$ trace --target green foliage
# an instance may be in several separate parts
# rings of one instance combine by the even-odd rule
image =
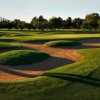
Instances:
[[[39,16],[39,18],[35,17],[32,19],[31,24],[32,28],[35,29],[41,29],[42,30],[46,28],[47,26],[48,21],[42,16]]]
[[[45,45],[53,47],[58,47],[61,46],[59,47],[64,46],[72,46],[81,45],[81,43],[77,41],[73,41],[61,40],[54,40],[56,41],[52,41],[45,43]]]
[[[63,26],[63,19],[60,17],[56,18],[58,17],[53,17],[49,20],[48,24],[50,28],[51,29],[62,28]]]
[[[64,28],[67,29],[65,28],[70,29],[71,29],[72,25],[72,19],[73,18],[69,17],[64,21]]]
[[[80,29],[82,24],[83,20],[79,18],[75,18],[74,20],[73,18],[73,27],[76,29]]]
[[[15,51],[11,51],[0,54],[0,64],[9,65],[22,65],[35,63],[46,59],[50,56],[49,55],[41,52],[29,50],[13,50]]]
[[[91,29],[97,29],[99,25],[98,22],[99,18],[99,14],[95,13],[90,13],[92,14],[87,15],[85,19],[86,27],[86,28]],[[84,23],[84,25],[85,25],[85,24]]]
[[[13,43],[4,42],[0,42],[0,50],[1,50],[14,49],[20,49],[22,47],[20,45]]]
[[[38,30],[36,29],[44,31],[44,29],[54,29],[52,30],[61,29],[71,29],[75,28],[73,29],[78,29],[82,28],[91,30],[94,29],[96,30],[97,29],[100,27],[100,21],[99,23],[100,17],[98,13],[92,13],[87,15],[86,15],[85,19],[77,18],[76,18],[72,20],[72,19],[73,18],[69,17],[65,20],[60,17],[52,17],[48,20],[46,19],[41,15],[38,17],[34,17],[31,21],[30,23],[26,23],[25,21],[21,21],[20,19],[16,19],[12,21],[9,20],[1,17],[0,20],[0,28],[3,29],[1,28],[7,29],[11,29],[16,28],[14,29],[19,29],[23,30],[25,28],[26,30],[26,28],[30,30],[31,29]]]

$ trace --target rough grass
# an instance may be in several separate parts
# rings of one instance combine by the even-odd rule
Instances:
[[[11,51],[0,54],[0,64],[7,65],[23,65],[30,64],[34,63],[39,62],[48,58],[50,56],[48,54],[36,51],[30,50],[13,50],[15,51]]]
[[[69,46],[74,46],[81,45],[81,43],[77,41],[73,41],[63,40],[54,40],[56,41],[51,41],[44,44],[51,47],[61,47],[66,46],[64,47]]]
[[[80,53],[85,56],[85,59],[79,62],[68,65],[62,66],[53,70],[52,70],[40,77],[35,78],[31,80],[23,82],[19,82],[15,83],[16,82],[4,83],[0,83],[0,98],[2,98],[4,100],[25,100],[33,100],[34,97],[34,100],[72,100],[100,100],[100,62],[99,57],[100,59],[100,49],[89,49],[87,50],[79,50],[79,54]]]
[[[4,50],[13,49],[17,49],[21,48],[21,46],[17,44],[13,43],[1,42],[0,43],[0,50]]]

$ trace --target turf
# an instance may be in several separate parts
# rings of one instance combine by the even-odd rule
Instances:
[[[4,50],[13,49],[20,49],[22,47],[20,45],[13,43],[4,42],[0,42],[0,50]]]
[[[79,53],[85,57],[85,59],[83,60],[72,64],[61,66],[60,67],[53,70],[49,71],[42,76],[34,78],[30,80],[21,81],[17,82],[12,82],[0,83],[0,98],[3,100],[47,100],[100,100],[100,59],[99,61],[100,55],[100,48],[94,49],[90,48],[92,49],[86,49],[78,50],[78,54]],[[100,32],[91,34],[83,32],[79,32],[76,34],[77,32],[71,32],[71,34],[67,34],[70,32],[45,32],[19,31],[3,31],[4,35],[5,36],[0,37],[0,41],[18,41],[25,42],[44,41],[59,40],[68,39],[68,40],[88,38],[100,38]],[[22,34],[24,33],[27,35],[26,36]],[[29,36],[28,34],[29,32]]]
[[[15,41],[28,42],[43,41],[58,40],[69,39],[69,40],[73,39],[71,40],[75,39],[79,39],[90,38],[96,38],[94,37],[99,38],[100,38],[100,34],[98,33],[86,32],[86,33],[82,31],[78,32],[77,31],[73,32],[70,34],[68,33],[71,31],[65,32],[67,31],[63,32],[39,32],[25,31],[3,31],[3,33],[7,34],[3,36],[1,38],[0,36],[0,41]]]
[[[73,46],[81,45],[81,43],[77,41],[73,41],[63,40],[57,40],[53,41],[50,41],[44,44],[51,47],[60,47]]]
[[[22,65],[31,64],[42,61],[48,58],[50,56],[48,54],[37,51],[29,50],[12,50],[14,51],[10,51],[0,54],[0,64],[7,65]]]
[[[100,100],[100,62],[99,60],[100,56],[100,49],[98,48],[99,49],[95,49],[79,50],[78,52],[83,55],[84,55],[85,59],[79,62],[68,65],[62,66],[53,70],[50,71],[45,74],[43,75],[45,76],[38,77],[28,81],[18,82],[0,83],[0,98],[2,98],[4,100],[34,100],[56,100],[54,99],[61,100],[96,100]]]

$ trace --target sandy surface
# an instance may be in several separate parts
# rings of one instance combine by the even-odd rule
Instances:
[[[100,47],[100,41],[99,39],[95,40],[97,39],[84,39],[86,40],[81,40],[82,44],[81,46],[73,47],[60,48],[56,48],[48,47],[42,44],[37,43],[39,44],[23,43],[19,43],[19,42],[17,43],[25,47],[32,49],[36,49],[43,52],[50,54],[51,56],[50,58],[44,61],[37,63],[36,63],[32,65],[15,66],[8,66],[0,65],[0,82],[13,81],[32,78],[38,76],[39,76],[48,71],[49,70],[53,69],[60,66],[68,64],[84,59],[85,58],[81,55],[77,53],[77,49],[91,48],[96,47]]]

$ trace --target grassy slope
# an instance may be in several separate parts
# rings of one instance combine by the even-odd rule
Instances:
[[[53,47],[57,47],[61,46],[59,47],[70,46],[74,46],[81,45],[81,43],[77,41],[73,41],[69,40],[71,41],[65,40],[56,40],[54,41],[50,41],[45,43],[45,45]]]
[[[87,33],[81,32],[72,32],[70,35],[69,32],[39,32],[25,31],[0,31],[0,35],[2,33],[4,33],[4,36],[0,37],[0,41],[8,41],[6,40],[10,41],[14,41],[12,40],[18,41],[31,42],[43,40],[50,40],[65,39],[79,39],[83,38],[96,37],[100,37],[100,34],[96,33],[92,34],[90,31],[90,35],[88,31]],[[79,34],[76,34],[77,33]]]
[[[12,50],[14,51],[10,51],[3,53],[0,54],[0,64],[7,65],[22,65],[31,64],[42,61],[48,58],[50,56],[48,54],[37,51],[33,50],[35,51],[31,50]]]
[[[50,71],[43,76],[30,80],[26,82],[22,82],[14,83],[16,82],[4,83],[0,83],[0,98],[2,98],[2,100],[40,100],[78,100],[100,100],[100,62],[99,57],[100,59],[100,49],[90,49],[86,50],[80,50],[79,52],[86,57],[84,60],[73,64],[63,66]]]
[[[13,49],[21,49],[22,47],[20,45],[13,43],[4,42],[0,42],[0,50],[4,50]]]

